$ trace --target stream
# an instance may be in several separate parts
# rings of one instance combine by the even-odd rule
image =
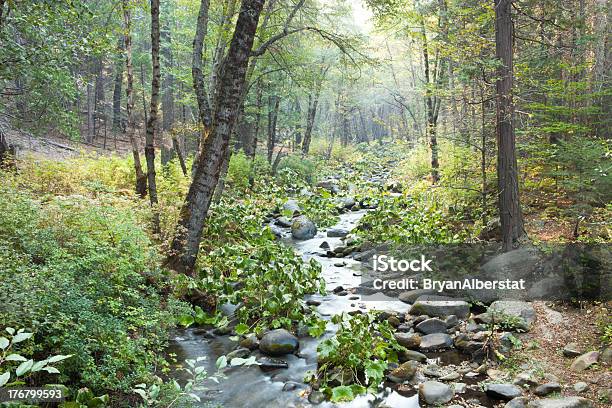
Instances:
[[[286,355],[281,358],[288,363],[288,367],[264,371],[258,366],[228,368],[225,372],[226,377],[217,383],[210,381],[205,382],[206,391],[199,394],[202,400],[201,406],[246,407],[258,408],[281,407],[314,407],[308,400],[309,385],[302,383],[306,372],[317,368],[317,346],[319,342],[332,336],[337,328],[329,321],[325,333],[321,338],[301,337],[299,351],[294,355]],[[343,245],[342,238],[328,237],[323,229],[314,238],[303,241],[294,240],[289,232],[284,234],[281,240],[293,248],[306,262],[313,258],[321,264],[328,295],[310,295],[305,299],[320,302],[316,310],[328,321],[332,315],[357,310],[392,310],[399,313],[407,313],[411,306],[398,300],[388,301],[361,301],[361,296],[351,293],[350,289],[361,285],[361,271],[364,266],[361,262],[348,257],[344,258],[327,257],[325,250],[320,247],[326,241],[331,249]],[[207,358],[205,365],[208,373],[214,373],[217,358],[230,352],[236,348],[237,342],[230,340],[228,336],[212,336],[198,327],[176,331],[168,350],[176,355],[178,363],[203,356]],[[415,387],[401,394],[388,387],[377,395],[363,395],[348,403],[336,404],[326,401],[315,406],[322,407],[340,406],[354,408],[368,407],[403,408],[420,407]],[[428,363],[459,364],[467,359],[452,349],[444,353],[428,353]],[[354,229],[367,210],[341,213],[339,222],[331,228],[341,228],[349,231]],[[339,286],[346,290],[337,295],[331,292]],[[258,359],[264,355],[257,350],[252,352]]]

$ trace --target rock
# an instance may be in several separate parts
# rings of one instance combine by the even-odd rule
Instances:
[[[453,398],[454,394],[453,389],[449,386],[443,383],[436,381],[427,381],[420,384],[418,394],[419,392],[419,398],[424,402],[429,405],[437,405],[444,404],[448,402]]]
[[[417,361],[423,363],[427,362],[427,356],[423,354],[413,350],[405,350],[407,351],[402,351],[398,353],[398,357],[401,362],[410,361]]]
[[[405,303],[413,304],[420,296],[425,295],[435,294],[436,292],[432,290],[424,289],[415,289],[417,290],[406,291],[401,293],[398,297],[399,300]]]
[[[579,347],[577,343],[572,342],[568,344],[563,348],[562,352],[564,356],[569,357],[575,357],[579,356],[583,353],[580,347]]]
[[[588,390],[589,386],[587,383],[583,382],[577,382],[573,387],[576,392],[581,393],[587,390]]]
[[[600,362],[605,364],[612,365],[612,347],[607,347],[600,353],[599,360]]]
[[[399,344],[408,349],[414,349],[419,347],[421,343],[421,338],[418,334],[412,333],[407,333],[397,332],[393,335]]]
[[[346,262],[345,261],[341,261],[339,262],[335,262],[333,265],[336,267],[342,267],[346,266]]]
[[[278,369],[288,369],[288,363],[284,360],[272,358],[265,357],[261,357],[258,361],[259,366],[262,371],[268,371]]]
[[[304,385],[300,383],[293,381],[289,381],[285,383],[282,390],[285,391],[293,391],[299,388],[303,388]]]
[[[511,300],[500,300],[492,303],[487,312],[492,322],[499,322],[512,323],[514,328],[528,331],[532,326],[536,318],[536,314],[532,305],[527,302]]]
[[[250,355],[251,350],[245,347],[241,347],[231,352],[226,355],[227,359],[227,361],[230,361],[234,358],[245,358]]]
[[[240,346],[246,348],[250,350],[254,350],[258,348],[259,346],[259,340],[255,334],[252,333],[248,335],[245,338],[240,341]]]
[[[297,201],[298,200],[291,199],[289,200],[288,200],[284,203],[282,209],[286,212],[290,212],[293,216],[293,214],[298,213],[302,211]]]
[[[318,405],[324,402],[326,398],[324,394],[320,391],[313,391],[309,394],[308,399],[308,400],[311,404],[315,405]]]
[[[317,229],[315,225],[311,220],[304,216],[300,216],[295,218],[291,227],[292,234],[293,238],[300,240],[304,240],[313,238],[317,234]]]
[[[495,240],[497,241],[501,240],[502,235],[501,234],[501,225],[500,218],[498,217],[490,220],[487,224],[482,230],[479,235],[479,239],[484,240]]]
[[[290,228],[292,224],[292,221],[288,218],[284,216],[277,218],[276,220],[276,224],[284,228]]]
[[[425,334],[442,333],[446,333],[447,328],[447,324],[443,321],[437,318],[430,318],[418,324],[415,328],[419,331]]]
[[[572,363],[570,367],[571,371],[583,371],[585,370],[598,361],[599,356],[599,352],[595,351],[591,351],[580,356],[575,359]]]
[[[310,306],[319,306],[321,303],[321,301],[313,299],[310,299],[306,301],[306,304]]]
[[[338,199],[338,205],[340,208],[349,209],[353,207],[356,203],[354,197],[343,197]]]
[[[439,379],[442,381],[454,381],[460,378],[461,377],[459,373],[455,372],[450,372],[452,373],[449,373],[440,377]]]
[[[566,397],[556,399],[556,398],[533,400],[528,403],[527,407],[530,408],[591,408],[593,405],[591,401],[587,399],[579,397]]]
[[[349,233],[349,231],[345,229],[341,228],[331,228],[327,230],[327,237],[344,237],[348,235]]]
[[[320,182],[316,184],[316,187],[319,187],[324,189],[334,194],[336,194],[340,192],[338,185],[337,185],[335,180],[326,180]]]
[[[529,400],[525,397],[516,397],[511,400],[505,404],[504,408],[525,408]]]
[[[407,361],[395,369],[390,372],[387,376],[389,380],[395,383],[402,383],[413,378],[416,373],[419,363],[415,361]]]
[[[466,390],[467,388],[467,384],[463,383],[453,383],[452,386],[456,394],[463,394]]]
[[[273,235],[274,235],[275,239],[279,239],[282,238],[283,234],[283,230],[276,225],[270,224],[268,226]]]
[[[451,347],[453,345],[453,341],[451,337],[447,334],[443,333],[435,333],[426,335],[421,338],[420,349],[427,351],[442,349]]]
[[[537,386],[538,382],[531,373],[525,372],[523,372],[518,374],[515,378],[513,382],[513,384],[518,386],[521,387],[530,387]]]
[[[265,354],[272,356],[280,356],[291,353],[297,350],[299,346],[299,340],[292,334],[284,329],[276,329],[266,333],[262,338],[259,345],[259,349]]]
[[[539,386],[534,390],[534,394],[540,396],[545,396],[555,392],[559,392],[561,391],[561,387],[559,383],[554,382],[550,382],[550,383],[543,384]]]
[[[509,401],[514,398],[518,397],[522,395],[522,390],[518,387],[512,384],[500,384],[490,383],[485,386],[485,392],[490,398],[504,400]]]
[[[444,321],[447,327],[447,328],[451,328],[455,326],[459,323],[459,319],[454,315],[449,315]]]
[[[410,309],[409,313],[413,315],[423,315],[423,314],[434,317],[446,318],[449,315],[455,315],[459,318],[464,319],[469,315],[469,304],[464,301],[446,301],[424,300],[417,300]]]
[[[323,241],[319,247],[319,248],[326,249],[330,249],[330,246],[328,242],[327,241]]]
[[[422,372],[425,376],[437,378],[442,377],[443,373],[438,365],[434,364],[429,364],[424,368]]]
[[[343,285],[342,287],[341,285],[336,287],[335,287],[332,292],[336,294],[340,293],[340,292],[344,291]]]
[[[612,388],[609,388],[605,389],[600,389],[597,394],[598,399],[601,401],[605,401],[610,402],[611,399],[612,401]]]
[[[401,323],[398,317],[396,316],[390,316],[387,320],[391,326],[397,328]]]

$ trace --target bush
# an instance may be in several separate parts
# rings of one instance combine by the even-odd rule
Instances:
[[[0,292],[3,298],[0,304],[0,325],[29,328],[35,335],[35,355],[73,354],[72,358],[61,363],[62,380],[78,387],[88,386],[96,392],[106,390],[129,392],[134,384],[147,378],[153,370],[164,365],[160,355],[167,340],[167,331],[174,323],[173,317],[185,308],[162,294],[170,292],[167,279],[159,269],[156,250],[137,220],[138,209],[128,201],[102,195],[96,200],[78,196],[52,198],[43,205],[7,184],[0,191]]]
[[[302,158],[300,154],[291,154],[281,160],[277,170],[280,175],[285,169],[291,169],[293,173],[292,175],[298,178],[302,182],[306,184],[313,184],[316,180],[317,167],[313,161],[307,158]]]

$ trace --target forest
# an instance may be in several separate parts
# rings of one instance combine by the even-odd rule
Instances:
[[[0,0],[0,407],[232,407],[276,408],[302,407],[603,408],[612,404],[612,103],[611,4],[603,0]]]

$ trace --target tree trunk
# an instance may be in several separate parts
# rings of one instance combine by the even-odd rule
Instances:
[[[152,47],[151,51],[152,65],[151,100],[150,101],[150,113],[146,127],[146,133],[145,156],[147,164],[147,174],[148,188],[150,203],[153,208],[154,218],[154,229],[157,234],[160,230],[159,212],[157,207],[158,201],[156,186],[155,157],[155,148],[154,143],[158,125],[159,94],[160,84],[160,36],[159,13],[159,4],[160,0],[151,0],[151,40]]]
[[[215,96],[216,107],[211,128],[204,128],[201,145],[201,155],[194,172],[194,176],[184,203],[181,209],[175,237],[172,243],[172,252],[165,263],[175,271],[193,274],[200,244],[203,228],[218,179],[222,164],[239,111],[239,106],[243,90],[248,62],[264,0],[243,0],[231,43],[226,57],[223,62],[218,90]]]
[[[496,56],[502,63],[498,69],[496,85],[497,98],[496,127],[498,150],[497,170],[499,194],[499,208],[504,252],[511,250],[514,242],[524,234],[523,218],[520,206],[518,183],[518,171],[515,150],[515,138],[513,122],[513,104],[512,97],[513,75],[513,33],[511,13],[511,6],[512,0],[495,0],[495,26]]]
[[[439,171],[437,136],[437,117],[435,114],[435,100],[431,88],[431,79],[429,53],[427,37],[423,21],[421,21],[422,53],[423,52],[424,71],[426,88],[425,96],[427,121],[426,131],[431,152],[431,169],[432,183],[437,184],[439,180]]]
[[[276,130],[277,120],[279,108],[280,98],[274,95],[269,97],[268,125],[267,153],[267,158],[269,163],[272,164],[272,159],[274,150],[276,143]]]
[[[179,160],[180,165],[184,176],[188,176],[186,165],[184,158],[184,156],[181,150],[180,145],[177,138],[176,139],[176,135],[172,134],[172,136],[171,136],[173,148]]]
[[[169,7],[171,6],[169,2],[165,2],[164,16],[166,20],[161,31],[161,37],[162,45],[161,50],[164,67],[164,74],[162,88],[162,129],[166,135],[171,130],[174,124],[175,116],[174,89],[174,77],[172,71],[173,65],[172,38],[170,24],[171,17]],[[173,153],[177,149],[172,149],[165,143],[161,143],[161,161],[163,165],[169,162],[173,157]]]
[[[123,82],[123,76],[124,68],[123,59],[125,38],[119,38],[117,50],[118,50],[119,56],[115,65],[115,75],[113,93],[113,131],[118,132],[122,130],[121,115],[121,98]]]
[[[142,168],[139,152],[139,146],[135,137],[134,104],[134,77],[132,59],[131,14],[131,12],[128,0],[123,0],[122,3],[124,19],[124,41],[126,53],[126,60],[127,82],[126,92],[127,100],[126,108],[127,116],[127,135],[131,145],[136,178],[136,193],[143,198],[146,196],[147,186],[147,180]]]

